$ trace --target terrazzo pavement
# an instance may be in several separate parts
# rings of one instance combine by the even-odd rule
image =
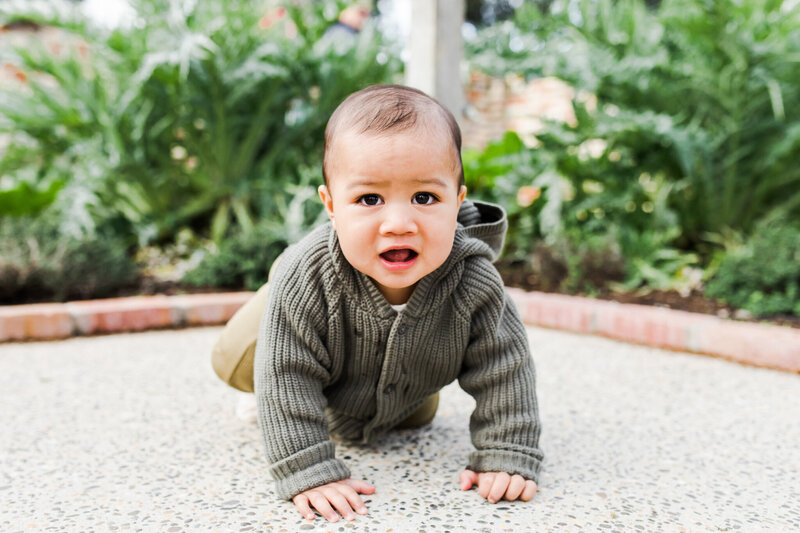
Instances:
[[[534,501],[488,504],[475,491],[461,492],[456,480],[471,447],[467,427],[473,400],[454,384],[444,389],[438,414],[429,428],[393,432],[371,447],[338,447],[337,454],[348,462],[354,475],[377,485],[377,493],[365,498],[371,514],[351,522],[304,521],[289,502],[276,499],[269,482],[257,426],[243,423],[233,415],[239,393],[219,382],[209,365],[209,350],[220,327],[68,339],[63,341],[0,345],[0,531],[167,531],[484,532],[507,531],[800,531],[800,375],[743,366],[722,360],[623,344],[609,339],[528,328],[536,364],[546,463]]]

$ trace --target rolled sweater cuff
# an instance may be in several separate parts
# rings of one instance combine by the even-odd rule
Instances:
[[[299,493],[314,487],[335,481],[350,478],[350,472],[343,462],[335,458],[335,444],[331,441],[326,441],[303,450],[270,466],[270,472],[275,481],[275,489],[279,497],[287,500]]]
[[[542,460],[528,455],[512,451],[490,449],[492,450],[479,450],[470,454],[469,461],[467,469],[477,472],[505,472],[511,474],[518,474],[527,479],[532,480],[538,484],[538,479],[542,464]]]

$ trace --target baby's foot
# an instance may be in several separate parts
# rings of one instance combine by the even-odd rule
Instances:
[[[244,422],[253,424],[257,423],[257,414],[256,399],[254,394],[247,394],[241,396],[238,401],[236,409],[236,416]]]

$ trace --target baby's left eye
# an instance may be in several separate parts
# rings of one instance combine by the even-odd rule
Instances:
[[[417,193],[413,196],[413,201],[418,204],[425,205],[434,203],[437,199],[433,194],[425,192]]]
[[[361,196],[357,199],[357,203],[367,206],[375,206],[380,205],[381,199],[378,195],[374,194],[366,194]]]

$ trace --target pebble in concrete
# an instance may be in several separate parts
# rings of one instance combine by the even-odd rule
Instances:
[[[456,479],[471,448],[467,427],[473,401],[454,384],[444,390],[436,419],[430,427],[391,433],[372,446],[337,448],[357,476],[376,484],[379,492],[366,498],[371,515],[348,522],[304,521],[289,502],[278,500],[272,491],[256,425],[242,424],[233,414],[238,393],[218,382],[208,362],[208,352],[220,328],[174,330],[0,346],[0,424],[0,531],[385,531],[389,532],[500,531],[800,531],[800,380],[797,375],[743,366],[721,360],[627,345],[600,338],[529,328],[538,374],[539,399],[544,425],[542,445],[548,458],[535,501],[487,504],[474,491],[462,493]]]

